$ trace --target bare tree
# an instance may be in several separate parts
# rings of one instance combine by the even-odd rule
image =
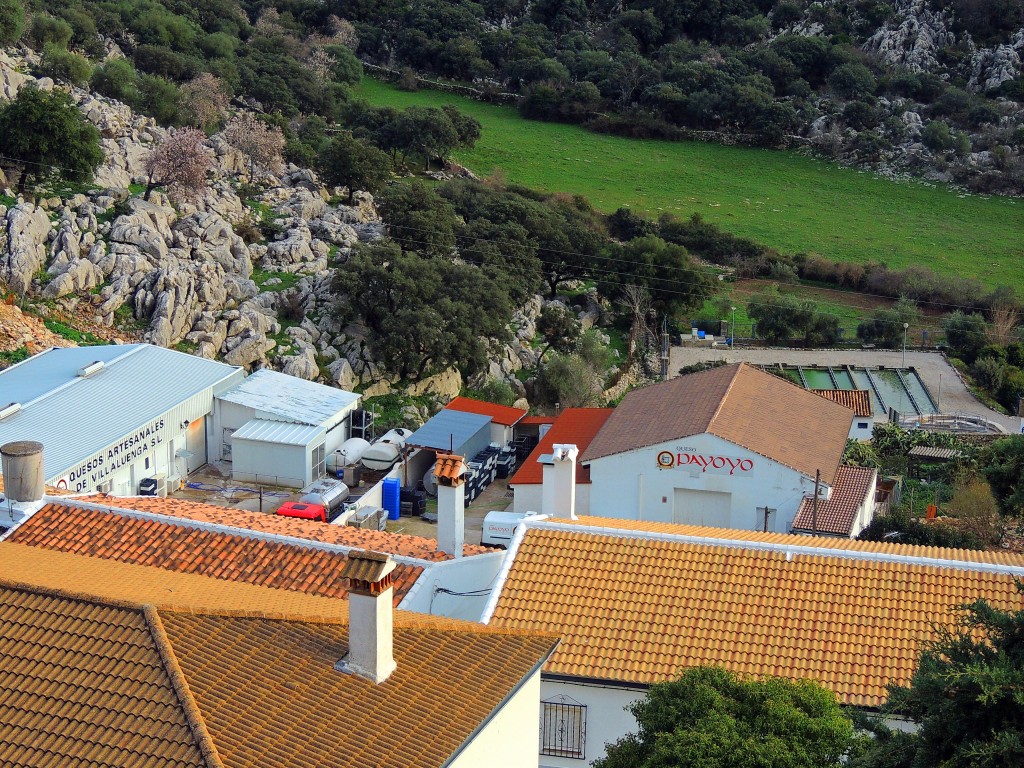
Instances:
[[[331,36],[331,42],[334,44],[344,45],[354,51],[358,48],[359,41],[357,31],[352,23],[335,15],[330,15],[327,21]]]
[[[193,200],[201,196],[205,190],[207,174],[213,163],[211,155],[205,144],[206,136],[202,131],[192,128],[184,128],[178,130],[150,152],[145,162],[145,169],[148,175],[148,180],[144,199],[148,200],[154,187],[160,184],[166,188],[170,197],[176,200]]]
[[[318,46],[314,47],[304,62],[306,67],[316,78],[318,82],[322,84],[330,81],[334,68],[338,63],[336,58],[326,51],[323,47]]]
[[[243,111],[231,119],[223,132],[224,139],[233,147],[250,158],[250,178],[252,177],[254,165],[264,167],[273,173],[278,173],[281,168],[285,141],[280,128],[269,126],[250,113]]]
[[[225,116],[229,101],[227,93],[222,80],[209,73],[203,73],[181,87],[182,103],[191,125],[201,129],[215,128]]]
[[[988,343],[1001,346],[1007,346],[1016,340],[1019,321],[1018,310],[1008,303],[994,305],[989,312],[991,321],[986,327],[985,333]]]
[[[632,316],[629,339],[628,350],[629,359],[633,360],[639,348],[645,348],[649,349],[656,345],[658,339],[646,322],[652,307],[650,292],[646,288],[633,284],[627,284],[622,290],[622,301]]]

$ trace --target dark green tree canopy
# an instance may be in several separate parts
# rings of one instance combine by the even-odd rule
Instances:
[[[793,681],[781,678],[747,679],[718,667],[696,667],[686,670],[677,681],[653,685],[646,696],[629,707],[640,729],[609,746],[606,757],[594,762],[594,768],[838,768],[853,739],[853,724],[841,709],[834,693],[810,681]]]
[[[850,768],[1008,768],[1024,765],[1024,609],[1003,610],[980,600],[962,608],[959,622],[952,628],[943,628],[925,648],[909,685],[889,687],[889,701],[884,712],[908,717],[921,726],[916,733],[893,732],[878,722],[865,721],[877,738],[863,741],[859,752],[849,763]]]
[[[360,190],[376,193],[390,176],[392,162],[386,153],[367,143],[355,138],[348,132],[342,132],[330,140],[321,150],[317,159],[317,169],[325,184],[348,187],[349,202],[351,202],[355,191]]]
[[[1020,514],[1024,507],[1024,435],[1015,435],[998,440],[990,446],[985,465],[985,475],[991,487],[1001,511],[1005,514]]]
[[[18,186],[19,192],[24,190],[29,181],[36,181],[52,176],[80,182],[89,180],[103,159],[99,131],[86,119],[72,102],[68,94],[57,90],[48,93],[30,85],[22,88],[15,100],[0,108],[0,151],[18,165],[22,173]]]

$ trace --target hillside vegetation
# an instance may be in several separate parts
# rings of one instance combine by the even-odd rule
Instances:
[[[513,182],[546,190],[585,194],[599,210],[610,212],[623,205],[654,218],[665,212],[687,218],[694,212],[730,231],[789,253],[816,252],[834,260],[861,263],[880,260],[892,267],[926,265],[949,276],[974,276],[991,288],[1006,284],[1024,293],[1024,242],[1024,203],[1010,199],[978,197],[916,183],[897,183],[866,173],[791,153],[696,142],[651,141],[596,134],[579,127],[523,120],[513,108],[490,105],[435,91],[409,92],[366,78],[355,92],[377,106],[454,105],[482,123],[482,135],[472,149],[456,151],[455,157],[480,175],[501,168]]]

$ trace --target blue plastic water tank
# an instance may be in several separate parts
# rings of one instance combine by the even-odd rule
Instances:
[[[400,481],[396,478],[387,478],[383,480],[382,495],[382,505],[388,512],[388,520],[398,520],[400,517]]]
[[[704,339],[706,335],[705,331],[699,329],[698,334],[698,339]]]

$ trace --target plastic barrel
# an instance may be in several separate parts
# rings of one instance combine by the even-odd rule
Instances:
[[[382,495],[383,507],[388,511],[388,519],[392,520],[396,520],[400,519],[400,481],[396,478],[386,478],[383,482]]]

